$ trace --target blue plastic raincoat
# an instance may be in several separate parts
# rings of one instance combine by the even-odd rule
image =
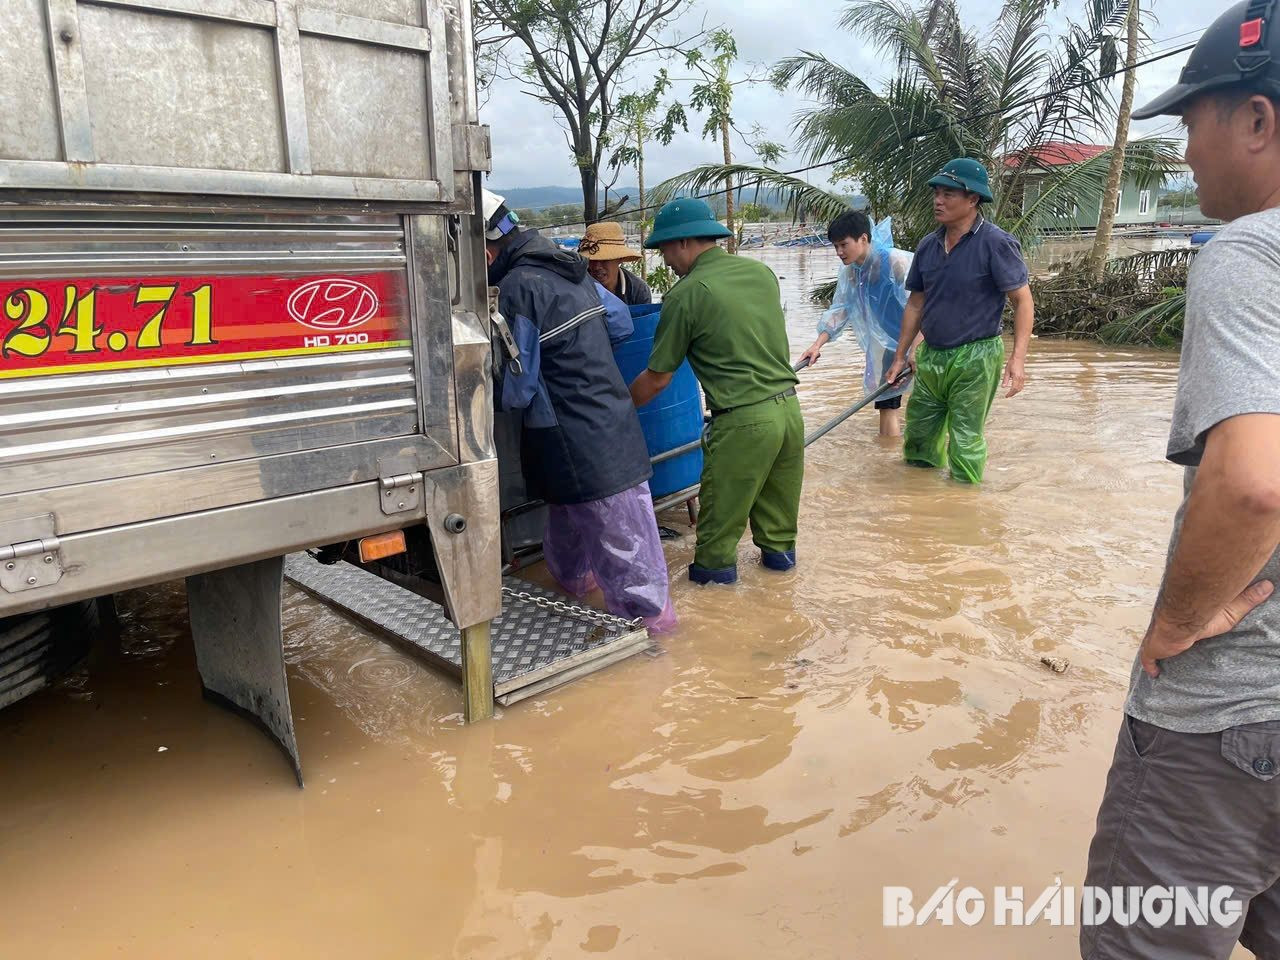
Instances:
[[[847,327],[851,327],[867,358],[864,376],[864,390],[869,394],[878,388],[896,353],[903,312],[909,296],[905,282],[912,258],[912,253],[892,247],[891,217],[887,217],[873,227],[870,252],[864,265],[852,264],[842,266],[838,274],[836,291],[831,306],[818,321],[818,334],[826,333],[831,341],[837,340]],[[899,389],[885,394],[882,400],[901,395],[911,386],[908,381]]]

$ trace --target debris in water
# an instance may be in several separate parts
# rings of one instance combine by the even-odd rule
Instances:
[[[1046,656],[1041,658],[1041,663],[1048,667],[1056,673],[1060,674],[1065,673],[1069,666],[1069,661],[1063,658]]]
[[[165,746],[159,746],[157,752],[160,753],[167,752],[169,747]]]

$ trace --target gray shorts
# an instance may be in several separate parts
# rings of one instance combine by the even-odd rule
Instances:
[[[1241,907],[1239,920],[1226,926],[1216,923],[1155,926],[1141,921],[1125,926],[1115,922],[1081,926],[1081,957],[1091,960],[1227,960],[1237,940],[1263,960],[1280,960],[1280,759],[1280,721],[1249,724],[1210,734],[1178,733],[1125,716],[1121,728],[1089,852],[1086,886],[1095,888],[1140,887],[1232,888]]]

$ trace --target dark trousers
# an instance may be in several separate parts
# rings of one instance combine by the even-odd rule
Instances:
[[[1206,735],[1174,732],[1126,716],[1121,728],[1089,852],[1086,886],[1110,889],[1117,887],[1231,887],[1242,908],[1238,921],[1226,926],[1216,923],[1154,926],[1141,920],[1128,926],[1113,922],[1081,927],[1081,955],[1084,960],[1227,960],[1238,940],[1261,960],[1280,960],[1280,778],[1280,721],[1249,724]]]

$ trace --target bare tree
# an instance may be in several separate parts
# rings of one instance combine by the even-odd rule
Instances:
[[[705,31],[682,37],[673,33],[676,22],[688,9],[688,0],[475,0],[479,40],[496,79],[511,79],[521,84],[528,95],[555,108],[564,124],[567,144],[580,175],[586,222],[598,220],[601,169],[616,119],[616,90],[643,59],[681,52],[697,41]]]
[[[1122,93],[1117,118],[1115,138],[1093,246],[1086,262],[1087,270],[1092,277],[1101,278],[1108,257],[1116,213],[1117,201],[1124,176],[1125,159],[1136,78],[1139,31],[1139,0],[1130,0],[1126,23],[1127,27],[1126,71],[1124,75]],[[1113,67],[1115,57],[1111,55],[1103,65],[1104,69],[1109,66]]]

